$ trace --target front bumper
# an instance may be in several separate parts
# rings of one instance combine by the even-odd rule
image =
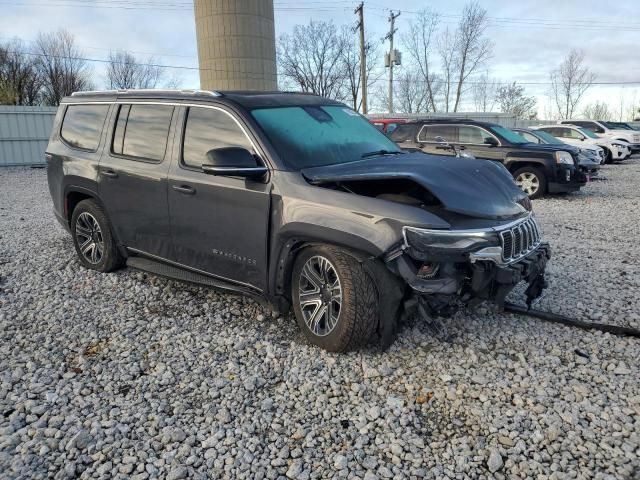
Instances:
[[[420,265],[406,253],[395,259],[395,270],[416,295],[437,299],[441,302],[444,297],[457,298],[463,301],[471,301],[488,300],[503,308],[506,297],[517,284],[525,281],[528,286],[525,293],[529,304],[542,293],[542,289],[546,286],[544,275],[547,263],[551,256],[551,251],[548,243],[542,242],[524,256],[507,264],[498,255],[490,256],[490,249],[483,249],[486,254],[479,252],[470,255],[467,263],[447,262],[438,262],[432,277],[426,278],[420,275]]]
[[[558,165],[556,168],[556,176],[555,181],[549,181],[547,186],[549,193],[560,193],[577,191],[587,183],[587,177],[585,172],[578,167],[566,165]]]

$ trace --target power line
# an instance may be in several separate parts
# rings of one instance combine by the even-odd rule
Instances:
[[[92,63],[111,64],[109,63],[124,64],[125,62],[112,61],[108,59],[99,59],[86,57],[74,56],[51,55],[33,52],[17,51],[8,51],[8,53],[15,54],[19,54],[44,58],[51,58],[84,61]],[[154,63],[145,63],[135,62],[134,64],[139,66],[196,71],[202,70],[207,71],[213,71],[228,72],[228,69],[222,69],[191,66],[185,66]],[[575,83],[574,85],[615,86],[634,85],[640,85],[640,80],[635,81],[602,81]],[[515,81],[517,85],[530,86],[547,86],[553,84],[550,82],[525,82]],[[248,76],[254,78],[263,78],[264,74],[237,71],[238,75]],[[512,85],[514,81],[492,82],[497,85]],[[466,81],[464,85],[473,85],[482,84],[485,82]],[[380,78],[370,81],[372,83],[389,80]],[[396,83],[403,80],[393,79],[392,81]],[[266,74],[274,77],[278,74]],[[287,75],[280,75],[286,78]]]

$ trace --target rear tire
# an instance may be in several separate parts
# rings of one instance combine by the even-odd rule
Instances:
[[[538,168],[530,166],[526,166],[517,170],[513,173],[513,177],[520,188],[532,199],[539,198],[545,194],[547,190],[547,182],[546,177],[542,171]]]
[[[310,343],[332,352],[343,352],[356,349],[369,341],[376,329],[378,321],[378,296],[374,280],[370,277],[362,264],[344,250],[330,246],[319,246],[303,249],[295,260],[291,277],[293,307],[298,325]]]
[[[111,225],[103,208],[94,199],[87,199],[78,203],[73,212],[71,220],[71,231],[75,248],[81,263],[86,268],[102,272],[109,272],[120,268],[124,262],[112,233]]]

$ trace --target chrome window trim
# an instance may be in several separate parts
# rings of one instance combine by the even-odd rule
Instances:
[[[429,126],[437,126],[458,127],[463,126],[477,128],[486,132],[490,136],[494,138],[498,142],[498,146],[502,146],[501,140],[494,135],[494,134],[482,127],[474,125],[437,123],[435,124],[424,124],[418,132],[416,139],[417,143],[435,144],[439,144],[439,142],[425,141],[421,141],[419,138],[423,130]],[[480,144],[476,143],[449,142],[448,142],[457,145],[487,146],[487,144],[481,143]]]

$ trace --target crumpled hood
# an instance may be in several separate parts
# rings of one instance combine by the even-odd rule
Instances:
[[[526,212],[517,202],[526,196],[515,183],[511,175],[502,164],[493,161],[445,156],[430,155],[419,152],[373,157],[354,162],[303,169],[301,172],[307,180],[314,184],[333,182],[360,181],[388,179],[404,179],[411,180],[425,188],[440,201],[447,210],[457,213],[474,217],[496,219],[516,216]]]

